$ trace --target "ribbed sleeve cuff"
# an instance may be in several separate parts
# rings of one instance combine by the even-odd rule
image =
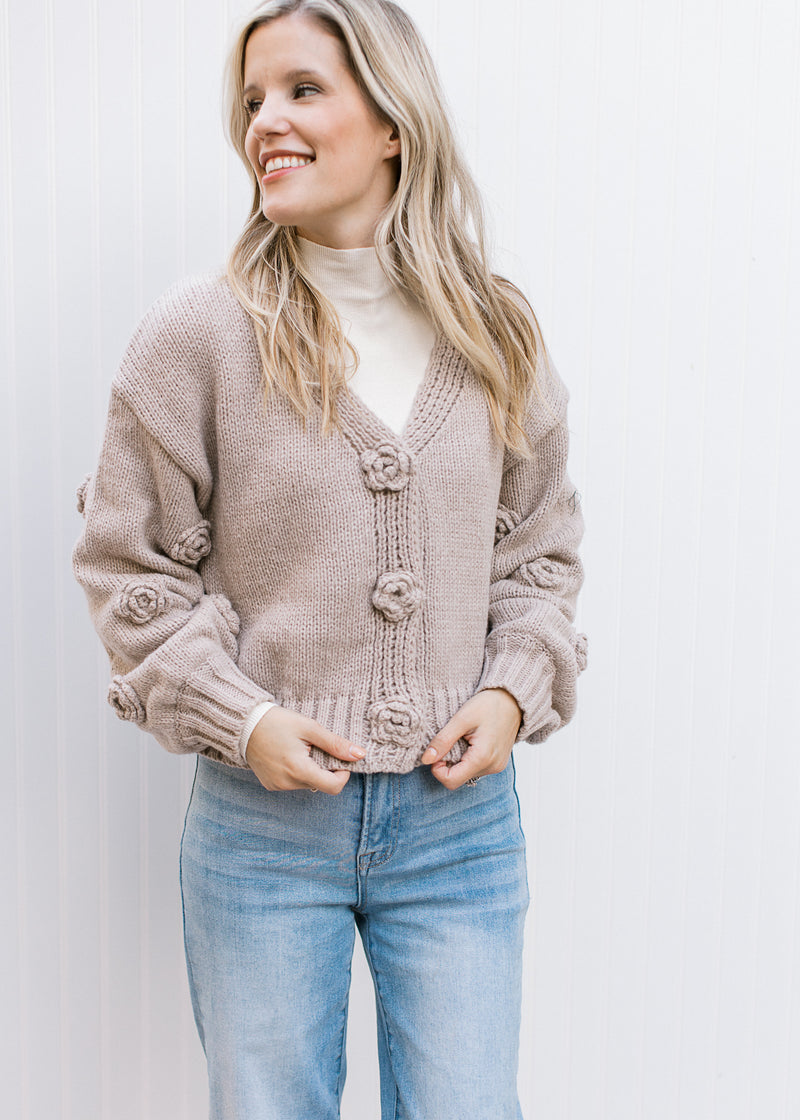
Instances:
[[[239,749],[242,757],[246,762],[246,749],[249,738],[258,723],[262,717],[271,707],[276,706],[273,702],[265,701],[255,706],[247,717],[240,736],[239,743]]]
[[[186,681],[177,696],[176,713],[176,726],[179,739],[196,751],[212,747],[240,765],[246,764],[240,745],[243,727],[255,706],[265,702],[273,702],[274,698],[239,671],[230,660],[221,655],[219,659],[210,656]]]
[[[536,733],[535,741],[539,741],[560,725],[561,721],[552,706],[552,689],[555,670],[552,661],[545,650],[533,651],[529,648],[518,648],[506,647],[493,654],[485,666],[475,691],[490,688],[504,688],[514,696],[523,713],[523,719],[517,734],[517,741],[527,741]]]

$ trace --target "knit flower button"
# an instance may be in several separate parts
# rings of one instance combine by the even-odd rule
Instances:
[[[384,443],[375,448],[362,451],[360,455],[360,463],[365,476],[366,485],[374,491],[399,491],[407,485],[412,471],[411,457],[403,450],[389,443]]]
[[[519,524],[520,518],[514,511],[501,505],[498,508],[496,518],[494,543],[496,544],[514,528]]]
[[[221,594],[216,593],[209,596],[228,626],[231,634],[235,637],[240,633],[240,620],[229,599]]]
[[[414,613],[419,607],[423,598],[422,590],[413,574],[402,570],[383,573],[378,579],[372,595],[372,603],[390,622],[399,622]]]
[[[525,582],[546,590],[556,590],[564,586],[565,578],[562,566],[556,562],[546,558],[541,558],[522,566],[522,576]]]
[[[183,564],[193,565],[209,554],[211,549],[210,530],[210,523],[204,520],[184,533],[168,550],[170,556],[175,560]]]
[[[77,489],[76,494],[76,503],[77,509],[80,514],[84,514],[87,494],[92,475],[87,474],[83,481]]]
[[[403,697],[395,696],[373,703],[368,711],[372,738],[374,742],[402,746],[412,745],[421,727],[421,718],[410,702]]]
[[[582,672],[586,669],[588,660],[588,636],[584,633],[578,633],[575,637],[573,644],[575,650],[578,673]]]
[[[166,598],[163,588],[153,579],[149,580],[135,577],[128,581],[120,592],[114,607],[114,613],[119,617],[138,625],[146,624],[163,612],[166,606]]]
[[[145,711],[141,700],[133,687],[122,676],[114,676],[109,687],[107,698],[117,716],[121,719],[137,723],[143,723],[145,719]]]

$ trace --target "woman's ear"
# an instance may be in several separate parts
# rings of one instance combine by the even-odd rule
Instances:
[[[393,126],[390,135],[387,141],[386,158],[392,158],[400,155],[401,150],[400,139],[397,131]]]

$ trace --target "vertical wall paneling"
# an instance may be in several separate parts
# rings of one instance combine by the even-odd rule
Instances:
[[[780,657],[776,648],[772,654],[767,700],[769,764],[765,781],[764,823],[765,837],[762,865],[766,878],[762,909],[762,961],[777,959],[788,964],[780,977],[765,969],[757,1024],[754,1099],[758,1100],[767,1083],[775,1094],[778,1113],[787,1115],[798,1097],[800,1076],[791,1055],[797,1052],[800,997],[798,958],[800,951],[798,918],[800,859],[800,831],[796,809],[798,785],[787,742],[787,727],[796,727],[797,699],[787,721],[781,718],[783,697],[795,695],[795,667],[791,659]],[[782,291],[775,359],[783,373],[777,409],[778,418],[800,416],[800,383],[790,373],[800,348],[800,325],[794,310],[800,289],[800,236],[796,200],[800,182],[800,9],[795,9],[789,48],[791,63],[786,97],[793,108],[788,121],[787,137],[774,136],[775,151],[788,153],[784,190],[788,214],[784,263],[780,272]],[[797,471],[791,446],[795,442],[787,421],[779,424],[775,465],[775,536],[772,542],[774,599],[773,632],[792,616],[791,606],[800,600],[800,575],[794,562],[799,530],[788,513],[797,494]],[[777,984],[782,998],[781,1015],[773,1017],[770,1002]],[[773,1044],[767,1048],[762,1033],[773,1026]],[[768,1054],[776,1054],[779,1074],[769,1066]]]
[[[553,359],[571,391],[572,474],[586,513],[585,586],[578,623],[591,637],[576,721],[544,745],[515,752],[532,899],[527,932],[519,1097],[528,1120],[793,1120],[800,1112],[800,778],[796,635],[800,618],[800,524],[795,514],[800,473],[800,221],[800,9],[792,0],[562,1],[409,0],[407,7],[432,46],[462,145],[486,200],[498,269],[519,283],[533,302]],[[204,1060],[192,1017],[183,957],[177,850],[195,766],[114,717],[105,700],[109,669],[69,566],[79,524],[74,491],[97,458],[112,376],[141,313],[174,279],[221,265],[248,212],[251,188],[223,136],[222,63],[231,32],[251,0],[73,0],[0,0],[0,339],[3,467],[0,623],[6,772],[0,802],[1,887],[10,919],[0,924],[3,989],[0,1060],[5,1111],[19,1120],[192,1120],[207,1113]],[[367,965],[356,946],[343,1120],[368,1120],[379,1112],[375,1012]]]
[[[25,801],[21,791],[20,744],[21,717],[17,676],[21,658],[18,623],[20,611],[20,526],[16,383],[11,373],[16,364],[15,305],[13,294],[14,256],[14,185],[10,172],[12,160],[10,45],[11,14],[8,0],[2,0],[0,7],[0,194],[3,211],[0,221],[0,275],[2,279],[2,304],[0,308],[0,361],[3,369],[1,423],[3,453],[3,471],[8,483],[0,494],[0,513],[8,534],[7,547],[0,552],[0,569],[4,586],[8,589],[0,607],[0,630],[5,671],[0,676],[0,696],[7,719],[8,749],[5,756],[6,776],[0,795],[0,841],[6,857],[0,865],[0,886],[8,908],[6,921],[0,923],[0,965],[7,1006],[16,1029],[4,1033],[4,1045],[0,1051],[0,1076],[7,1089],[7,1107],[22,1112],[27,1085],[27,1056],[23,1042],[27,1002],[26,938],[21,834]]]

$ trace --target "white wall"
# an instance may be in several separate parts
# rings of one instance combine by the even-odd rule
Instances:
[[[800,306],[798,81],[800,7],[791,0],[497,0],[409,1],[433,47],[471,159],[491,205],[502,267],[527,288],[572,397],[573,471],[587,513],[586,586],[579,622],[592,641],[576,722],[542,747],[516,751],[534,900],[529,927],[520,1091],[527,1120],[775,1120],[800,1116],[799,903],[798,560]],[[94,464],[111,376],[140,313],[175,278],[220,262],[247,209],[244,175],[221,141],[218,77],[230,18],[250,5],[209,0],[2,0],[0,265],[3,401],[2,704],[6,726],[0,823],[4,920],[0,926],[0,1073],[5,1115],[23,1120],[192,1120],[205,1114],[204,1066],[190,1011],[181,944],[176,852],[192,767],[115,718],[103,699],[109,674],[68,561],[79,526],[73,490]],[[351,1025],[346,1120],[377,1118],[371,993],[359,961]]]

